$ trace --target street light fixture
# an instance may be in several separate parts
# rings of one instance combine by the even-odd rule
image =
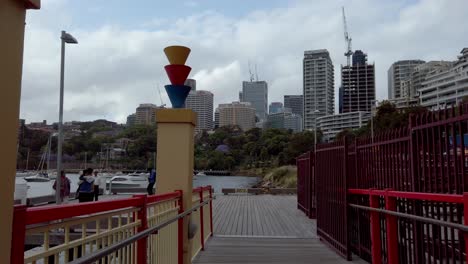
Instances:
[[[61,186],[62,186],[61,182],[62,160],[62,155],[63,133],[63,109],[64,87],[64,74],[65,52],[65,43],[72,44],[76,44],[79,42],[72,35],[62,30],[61,35],[61,61],[60,84],[60,93],[59,116],[58,133],[57,156],[57,170],[56,187],[56,204],[60,204],[62,201],[60,196]]]
[[[371,103],[372,103],[371,108],[371,142],[374,143],[374,121],[373,123],[375,109],[376,105],[377,102],[378,104],[378,100],[372,100]]]
[[[317,109],[315,109],[314,113],[315,119],[314,136],[314,154],[316,154],[317,138],[317,117],[318,113],[319,113],[321,112]]]

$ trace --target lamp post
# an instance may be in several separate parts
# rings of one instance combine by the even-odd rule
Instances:
[[[316,154],[317,138],[317,116],[320,111],[317,109],[315,109],[314,113],[315,117],[314,138],[314,154]]]
[[[65,47],[65,43],[72,44],[77,44],[78,42],[72,35],[62,30],[61,35],[61,56],[60,89],[60,93],[59,116],[58,132],[57,155],[57,163],[56,194],[56,204],[60,204],[62,202],[60,197],[61,183],[62,159],[62,154],[63,132],[63,109],[64,87],[64,73]]]
[[[371,103],[372,101],[371,110],[371,142],[374,143],[374,123],[373,121],[375,109],[375,104],[379,101],[377,100],[372,100]]]

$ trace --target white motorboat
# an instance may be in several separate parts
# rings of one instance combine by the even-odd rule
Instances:
[[[28,182],[49,182],[51,180],[48,176],[47,173],[37,173],[37,174],[30,176],[24,177],[24,180]]]
[[[137,177],[131,176],[115,176],[110,179],[111,180],[106,181],[106,182],[108,193],[112,193],[112,188],[136,188],[143,187],[143,182],[141,181],[135,181],[132,179]]]
[[[23,177],[32,176],[38,173],[34,171],[24,171],[22,172],[16,172],[16,177]]]
[[[16,179],[15,184],[14,199],[16,200],[20,200],[21,202],[21,204],[26,204],[27,194],[28,189],[29,187],[24,179]]]
[[[197,173],[196,176],[206,176],[206,174],[202,171],[201,171]]]
[[[127,176],[115,176],[108,180],[107,183],[109,186],[111,185],[115,187],[140,187],[141,185],[141,183],[135,181],[135,180],[133,179],[137,177]]]

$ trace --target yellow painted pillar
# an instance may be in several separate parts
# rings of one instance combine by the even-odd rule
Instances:
[[[156,194],[171,192],[177,190],[183,190],[183,203],[184,211],[192,207],[192,194],[193,186],[192,182],[194,165],[194,130],[197,118],[196,113],[189,109],[161,109],[156,112],[157,128],[157,171]],[[184,220],[183,236],[184,238],[184,264],[191,264],[191,240],[188,239],[188,227],[189,215]]]
[[[0,111],[2,119],[2,125],[0,131],[0,137],[2,141],[2,145],[0,148],[0,170],[1,174],[0,195],[0,263],[10,263],[10,254],[12,231],[13,203],[15,183],[18,127],[22,73],[23,51],[25,19],[26,8],[39,8],[41,1],[0,0],[0,84],[1,88]]]

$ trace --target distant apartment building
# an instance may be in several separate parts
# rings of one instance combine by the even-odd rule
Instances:
[[[242,90],[239,94],[240,100],[242,102],[247,102],[251,103],[251,105],[256,111],[256,115],[259,121],[262,120],[266,120],[268,112],[268,84],[264,81],[244,81],[242,84]]]
[[[135,124],[138,125],[155,125],[156,123],[156,112],[158,108],[156,105],[152,104],[141,104],[136,108],[135,119]]]
[[[302,130],[302,117],[299,115],[292,113],[290,109],[289,108],[284,111],[279,112],[270,114],[268,116],[267,121],[265,125],[266,128],[273,128],[291,130],[294,132],[301,132]]]
[[[419,106],[419,100],[418,98],[400,97],[401,98],[390,99],[387,101],[393,104],[397,109],[403,109],[411,107]]]
[[[459,56],[457,61],[453,62],[450,67],[443,67],[432,71],[427,74],[421,84],[421,88],[419,90],[419,94],[420,104],[433,110],[448,106],[452,106],[458,104],[464,97],[468,96],[468,48],[464,48]]]
[[[255,123],[256,109],[248,102],[234,102],[226,104],[220,104],[217,110],[219,113],[219,127],[234,125],[238,125],[244,132],[248,130],[255,127]]]
[[[197,113],[197,124],[195,130],[198,132],[203,131],[207,131],[212,130],[214,126],[213,121],[213,104],[214,96],[212,92],[200,90],[196,91],[197,90],[192,90],[187,97],[185,104],[185,107],[192,110]]]
[[[296,114],[301,116],[302,118],[303,114],[304,96],[302,95],[284,95],[284,107],[286,108],[290,108],[293,114]]]
[[[340,99],[340,113],[361,111],[370,112],[376,95],[375,88],[375,68],[374,64],[367,64],[367,55],[360,50],[356,50],[352,57],[352,65],[348,66],[341,66],[341,84],[339,97]]]
[[[427,75],[432,72],[439,70],[448,70],[452,67],[454,62],[446,61],[431,61],[426,63],[415,66],[409,76],[401,82],[401,98],[411,98],[411,99],[419,97],[419,92],[422,87],[422,84],[425,80]]]
[[[136,123],[136,114],[131,114],[127,116],[126,125],[129,126],[134,126]]]
[[[32,122],[28,124],[27,125],[28,128],[42,128],[47,127],[47,120],[43,120],[42,122]]]
[[[283,107],[283,103],[279,102],[272,102],[271,104],[270,102],[269,110],[269,114],[278,113],[282,111]]]
[[[219,108],[216,108],[214,115],[214,129],[217,129],[219,126]]]
[[[409,77],[414,68],[419,65],[426,62],[422,60],[402,60],[396,62],[391,65],[387,72],[388,76],[388,98],[393,99],[402,97],[401,86],[401,82]]]
[[[191,91],[196,91],[196,80],[194,79],[186,79],[185,83],[183,84],[190,87],[191,87]]]
[[[346,129],[357,129],[367,124],[367,123],[371,118],[370,112],[357,111],[359,112],[351,112],[343,113],[321,117],[317,118],[318,128],[322,131],[323,135],[323,139],[325,142],[329,142],[333,141],[338,133]]]
[[[323,116],[332,115],[334,112],[334,67],[328,51],[324,48],[319,50],[304,51],[303,66],[303,84],[304,106],[303,118],[304,130],[313,130],[316,126],[316,118]]]

